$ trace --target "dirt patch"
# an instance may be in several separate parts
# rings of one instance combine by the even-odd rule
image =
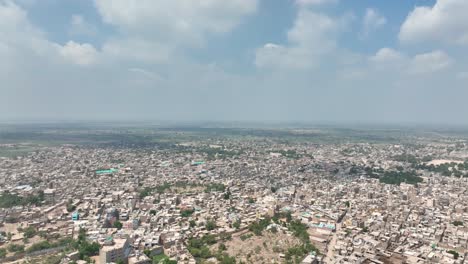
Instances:
[[[263,232],[262,236],[256,236],[249,231],[241,236],[232,236],[232,240],[224,242],[227,248],[226,253],[236,258],[236,260],[246,263],[281,263],[285,261],[279,256],[287,251],[287,249],[301,244],[302,243],[294,236],[280,230],[276,233],[272,233],[268,231]],[[219,246],[219,243],[210,248],[214,251],[218,250]]]

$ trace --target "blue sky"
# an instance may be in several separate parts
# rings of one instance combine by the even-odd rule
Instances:
[[[468,19],[464,12],[468,9],[468,0],[400,0],[396,1],[294,0],[96,0],[71,1],[51,0],[0,0],[0,120],[158,120],[275,121],[468,124],[466,99],[468,95]]]

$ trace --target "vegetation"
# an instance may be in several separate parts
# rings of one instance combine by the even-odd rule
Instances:
[[[25,246],[24,245],[14,244],[10,244],[8,247],[8,251],[13,252],[24,252],[25,248]]]
[[[461,221],[454,221],[451,223],[455,226],[462,226],[465,224]]]
[[[7,254],[7,250],[4,248],[0,248],[0,258],[5,258]]]
[[[205,188],[205,192],[224,192],[226,187],[225,186],[224,184],[220,183],[211,183]]]
[[[193,214],[195,210],[193,209],[184,209],[186,210],[182,210],[180,214],[181,214],[182,217],[189,217]]]
[[[233,223],[233,227],[236,229],[239,229],[241,224],[241,222],[242,221],[238,220]]]
[[[288,228],[302,243],[301,245],[289,248],[285,255],[286,261],[288,263],[300,263],[303,258],[310,252],[315,252],[316,254],[320,254],[319,250],[315,246],[311,244],[308,232],[307,231],[308,227],[304,224],[299,221],[295,220],[290,222]]]
[[[240,238],[243,242],[244,241],[252,237],[254,235],[252,234],[243,234],[245,235],[241,235]]]
[[[265,217],[265,218],[261,220],[250,224],[249,226],[249,230],[258,236],[261,236],[263,231],[269,226],[271,222],[271,218],[269,217]]]
[[[95,242],[89,243],[86,238],[86,230],[80,228],[78,238],[73,244],[74,248],[78,250],[80,259],[82,260],[98,254],[99,252],[100,246],[99,244]]]
[[[205,147],[197,149],[198,152],[207,154],[206,155],[208,160],[222,159],[232,158],[240,155],[244,152],[241,150],[227,150],[223,148],[216,148]]]
[[[299,159],[303,157],[303,155],[298,153],[294,150],[277,150],[272,152],[279,153],[283,156],[290,159]]]
[[[463,174],[463,170],[464,171],[468,170],[468,162],[460,163],[450,162],[452,163],[445,163],[437,165],[433,165],[433,164],[429,165],[423,164],[417,166],[418,169],[422,169],[441,174],[441,175],[446,176],[467,177],[468,177],[468,174]]]
[[[407,153],[403,154],[397,155],[393,157],[393,160],[401,162],[405,162],[413,164],[416,164],[422,161],[415,156],[411,154],[405,154]]]
[[[196,224],[195,220],[190,220],[189,223],[190,227],[192,228],[196,226]]]
[[[380,177],[379,180],[381,183],[399,185],[403,182],[409,184],[415,184],[419,183],[423,181],[423,179],[417,175],[415,171],[410,171],[406,172],[402,171],[386,171],[383,176]]]
[[[206,222],[205,227],[208,231],[212,231],[213,230],[217,228],[215,227],[217,227],[215,222],[212,220],[210,220]]]
[[[27,228],[22,230],[23,234],[25,238],[31,238],[35,236],[37,232],[35,228],[31,226],[27,227]]]
[[[123,225],[120,221],[115,221],[113,225],[113,227],[119,229],[119,230],[122,229]]]
[[[208,245],[212,245],[216,243],[216,238],[212,235],[206,235],[200,239],[190,238],[188,242],[188,249],[192,255],[196,258],[200,258],[205,259],[212,257],[213,255],[208,247]]]
[[[31,195],[24,197],[5,191],[5,192],[1,193],[0,196],[0,208],[9,208],[17,206],[38,205],[40,205],[44,199],[44,195],[43,191],[39,191],[37,195]]]
[[[227,250],[227,248],[225,244],[223,243],[221,243],[221,245],[220,243],[218,247],[219,251],[223,251]]]
[[[37,251],[65,246],[69,245],[74,241],[70,238],[62,238],[56,242],[44,241],[39,242],[32,245],[25,250],[28,253],[36,252]]]
[[[208,246],[216,244],[216,237],[213,235],[206,235],[200,239],[191,238],[188,242],[188,249],[193,256],[199,260],[214,257],[218,260],[218,263],[225,264],[236,264],[235,258],[231,257],[222,251],[226,250],[226,246],[224,244],[220,244],[218,248],[218,252],[211,252]]]
[[[453,250],[449,250],[448,252],[447,250],[447,253],[452,254],[454,258],[454,259],[458,259],[459,257],[459,253],[458,252]]]
[[[168,183],[163,183],[165,184],[154,187],[146,187],[141,190],[139,194],[140,199],[142,199],[153,194],[155,192],[161,194],[165,192],[167,190],[171,188],[171,185]]]
[[[72,204],[74,203],[73,202],[72,199],[70,199],[67,201],[66,208],[68,212],[72,212],[76,210],[76,206]]]
[[[177,264],[177,261],[173,260],[170,260],[169,257],[164,254],[162,254],[153,257],[152,262],[154,264]]]
[[[291,212],[281,212],[279,213],[275,213],[275,214],[272,219],[276,224],[278,224],[281,217],[282,218],[286,218],[286,222],[288,222],[288,223],[292,221],[292,217]]]

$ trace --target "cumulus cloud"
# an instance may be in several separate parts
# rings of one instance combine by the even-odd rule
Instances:
[[[391,48],[382,48],[373,56],[369,59],[374,62],[384,63],[402,61],[400,60],[404,59],[404,55],[397,51]]]
[[[65,46],[57,46],[59,51],[60,55],[71,62],[80,65],[88,65],[92,64],[96,62],[98,53],[94,47],[88,43],[80,44],[73,41],[69,41]]]
[[[409,73],[416,74],[423,74],[432,73],[443,70],[447,68],[452,64],[452,60],[445,52],[438,50],[427,53],[415,55],[410,64]]]
[[[382,48],[374,55],[369,58],[374,68],[388,70],[401,74],[418,75],[435,73],[449,68],[453,63],[453,59],[443,51],[437,50],[425,53],[417,54],[411,57],[391,48]]]
[[[166,63],[177,54],[176,50],[181,50],[188,47],[201,47],[205,42],[206,38],[213,34],[222,34],[230,31],[241,23],[245,17],[256,12],[258,0],[238,0],[226,1],[210,0],[206,1],[190,0],[117,0],[113,1],[101,0],[95,0],[95,5],[104,23],[110,24],[119,30],[120,34],[105,41],[102,49],[106,58],[117,59],[122,59],[126,61],[146,63]]]
[[[95,62],[97,53],[96,49],[91,44],[81,44],[71,41],[63,45],[48,40],[43,32],[38,28],[31,24],[24,9],[10,1],[0,1],[0,45],[8,50],[8,56],[18,56],[14,59],[23,63],[37,59],[47,60],[49,63],[60,62],[60,57],[71,63],[82,65],[88,65]]]
[[[287,33],[288,41],[288,45],[283,45],[271,43],[267,43],[256,51],[255,66],[262,68],[280,68],[305,69],[313,67],[318,65],[321,56],[328,53],[336,48],[337,35],[343,28],[343,18],[333,18],[324,14],[301,8],[298,13],[293,26]]]
[[[42,24],[43,30],[28,19],[28,9],[14,1],[0,1],[0,81],[6,85],[0,85],[0,118],[17,116],[45,118],[120,118],[171,119],[264,120],[273,118],[279,120],[344,120],[357,117],[362,120],[380,120],[390,112],[396,122],[407,117],[407,112],[417,106],[425,114],[412,116],[414,121],[438,112],[424,100],[446,95],[451,104],[464,109],[454,119],[463,119],[466,103],[453,104],[453,99],[462,101],[463,95],[452,99],[441,87],[461,87],[466,79],[466,65],[461,65],[464,58],[452,50],[446,49],[423,53],[419,49],[383,48],[372,54],[362,51],[356,51],[346,31],[349,17],[333,15],[317,7],[334,1],[314,0],[296,2],[297,13],[283,43],[265,39],[256,51],[254,62],[259,71],[244,71],[250,65],[244,65],[245,61],[233,56],[249,54],[247,49],[232,54],[234,44],[223,41],[212,45],[223,45],[227,52],[221,56],[215,52],[201,59],[198,52],[192,54],[193,48],[215,40],[244,22],[246,17],[254,13],[257,7],[257,1],[246,0],[220,1],[161,0],[115,1],[95,0],[97,11],[106,25],[102,29],[112,28],[93,45],[92,39],[86,44],[74,37],[80,35],[92,36],[92,31],[82,30],[89,26],[94,27],[85,19],[91,16],[87,13],[79,13],[63,23],[70,25],[70,39],[60,44],[49,38],[47,24]],[[421,102],[409,99],[405,109],[404,100],[412,91]],[[362,23],[351,24],[359,31]],[[106,104],[102,104],[102,98],[108,99]],[[380,24],[379,19],[368,19]],[[448,54],[460,61],[456,63]],[[61,1],[53,1],[62,6]],[[400,112],[395,112],[396,104]]]
[[[378,10],[371,8],[367,8],[363,20],[363,35],[366,36],[385,25],[387,22],[386,18],[378,12]]]
[[[258,0],[232,0],[228,1],[210,0],[206,1],[192,0],[117,0],[110,1],[105,0],[95,0],[95,4],[104,22],[110,24],[114,25],[129,33],[154,39],[176,41],[180,44],[186,44],[203,42],[204,37],[208,34],[213,33],[224,33],[229,31],[241,23],[243,18],[254,13],[257,8]]]
[[[426,41],[433,41],[453,44],[468,45],[468,18],[467,14],[468,6],[468,1],[464,0],[437,0],[434,6],[420,6],[415,8],[408,16],[400,28],[399,37],[400,41],[407,43],[420,43]]]

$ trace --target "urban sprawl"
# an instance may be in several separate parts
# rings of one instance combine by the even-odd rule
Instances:
[[[127,263],[131,264],[172,263],[464,263],[468,250],[468,146],[466,140],[453,137],[419,137],[399,142],[311,142],[245,136],[168,142],[164,145],[124,146],[73,144],[43,145],[23,155],[0,157],[0,263]],[[28,142],[0,144],[4,150],[28,146]]]

